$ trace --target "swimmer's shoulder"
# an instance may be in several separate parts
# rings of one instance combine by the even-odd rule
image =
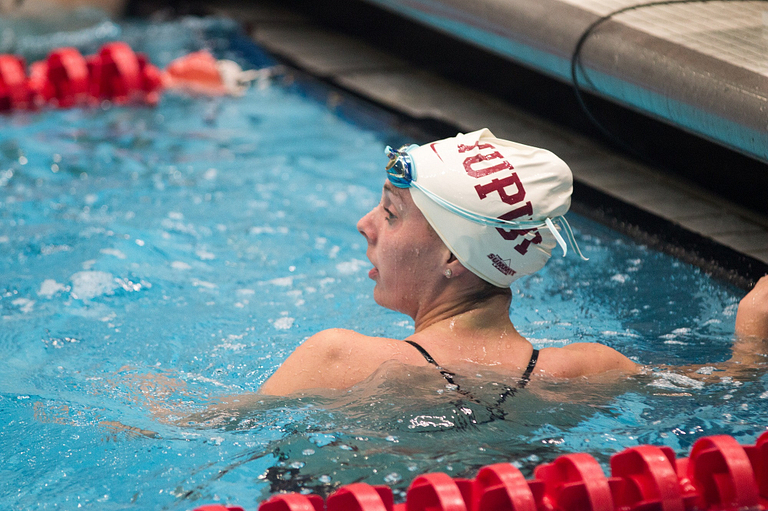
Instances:
[[[640,370],[641,366],[632,361],[628,358],[614,349],[599,343],[574,343],[561,347],[542,348],[539,353],[539,358],[533,374],[562,378],[569,378],[592,375],[614,371],[629,373],[634,373]]]
[[[409,363],[423,361],[422,357],[409,345],[401,340],[391,338],[370,336],[351,330],[339,328],[331,328],[317,333],[306,340],[297,350],[313,350],[313,356],[320,356],[327,361],[342,359],[346,360],[364,355],[375,364],[394,359]]]
[[[393,360],[415,365],[425,365],[424,359],[411,347],[401,340],[369,336],[350,330],[334,328],[316,333],[303,342],[262,386],[260,392],[264,394],[285,395],[302,390],[315,389],[343,389],[348,388],[362,381],[376,371],[383,363]]]

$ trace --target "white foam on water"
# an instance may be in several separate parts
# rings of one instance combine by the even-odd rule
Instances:
[[[118,258],[119,259],[126,259],[126,255],[121,251],[117,249],[107,248],[106,249],[102,249],[101,248],[100,253],[107,255],[111,255]]]
[[[205,250],[199,250],[195,252],[197,253],[196,254],[200,259],[205,260],[212,260],[216,258],[215,254],[212,253]]]
[[[358,272],[362,269],[370,266],[370,262],[357,259],[352,259],[352,260],[336,264],[336,268],[339,273],[346,275],[350,275]]]
[[[653,375],[658,378],[649,384],[651,386],[661,388],[677,390],[694,388],[692,389],[701,389],[704,387],[704,383],[693,379],[684,375],[670,372],[660,372]]]
[[[283,278],[278,278],[268,281],[268,283],[274,285],[284,287],[289,287],[293,285],[293,277],[281,277]]]
[[[281,317],[274,321],[273,325],[276,329],[281,330],[287,330],[291,328],[295,320],[294,318],[290,317]]]
[[[88,300],[105,294],[112,295],[117,285],[112,274],[100,271],[83,271],[75,273],[71,277],[72,286],[71,289],[71,294],[73,298],[83,300]]]
[[[192,285],[196,287],[199,287],[207,289],[214,289],[219,288],[217,284],[206,281],[202,281],[196,279],[192,281]]]
[[[45,279],[42,283],[36,295],[47,298],[51,298],[58,293],[63,292],[68,290],[67,286],[60,283],[53,279]]]
[[[28,313],[32,311],[36,301],[25,298],[18,298],[14,300],[13,299],[12,304],[19,307],[19,310],[23,313]]]

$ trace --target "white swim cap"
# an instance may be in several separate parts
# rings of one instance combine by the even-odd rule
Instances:
[[[565,163],[549,151],[496,138],[487,128],[418,147],[413,145],[397,152],[387,148],[391,160],[388,170],[391,182],[402,188],[409,187],[414,202],[446,245],[465,267],[483,279],[499,287],[507,287],[518,278],[534,273],[543,267],[557,243],[566,251],[565,243],[552,222],[558,219],[575,247],[570,228],[562,217],[569,209],[572,190],[572,173]]]

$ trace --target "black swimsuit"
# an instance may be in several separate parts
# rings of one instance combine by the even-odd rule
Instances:
[[[404,340],[418,350],[427,362],[435,366],[440,372],[449,384],[458,386],[453,379],[455,374],[443,369],[425,349],[417,343],[411,340]],[[523,388],[530,381],[530,377],[538,359],[539,351],[534,348],[529,362],[525,370],[518,383],[518,388]]]
[[[454,379],[456,375],[442,368],[427,351],[416,342],[409,340],[404,340],[418,350],[428,363],[435,366],[457,394],[462,396],[459,401],[453,403],[461,408],[463,413],[456,415],[456,427],[464,428],[496,420],[504,420],[509,412],[502,406],[508,398],[512,397],[530,381],[530,377],[538,360],[539,350],[534,349],[527,367],[515,386],[505,384],[493,403],[489,403],[484,399],[477,398],[472,392],[465,389],[461,389]],[[484,407],[488,415],[483,420],[475,414],[475,410],[461,403],[465,400]],[[459,426],[460,422],[465,426]]]

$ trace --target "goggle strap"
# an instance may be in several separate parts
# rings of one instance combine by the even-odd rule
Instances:
[[[567,247],[566,243],[550,218],[546,218],[545,222],[547,227],[552,234],[563,251],[563,257],[567,256]]]
[[[581,251],[577,243],[574,235],[570,225],[567,220],[564,216],[560,216],[556,218],[565,232],[569,242],[573,248],[582,260],[587,261],[590,259],[585,257]]]
[[[516,221],[506,220],[476,213],[456,205],[435,194],[419,185],[416,181],[412,181],[411,186],[418,189],[433,201],[442,207],[468,220],[478,223],[498,228],[521,230],[527,230],[539,228],[546,226],[546,222],[542,220]]]

